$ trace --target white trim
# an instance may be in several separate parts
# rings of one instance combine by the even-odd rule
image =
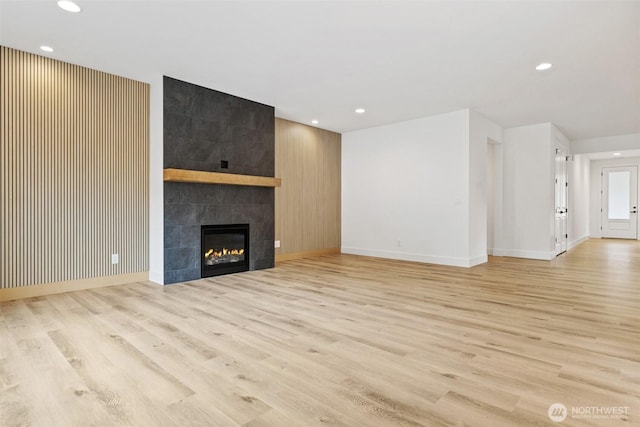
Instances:
[[[548,260],[555,259],[556,255],[554,251],[547,252],[541,251],[518,250],[512,249],[493,249],[493,256],[504,256],[529,259]]]
[[[586,235],[579,238],[577,239],[570,242],[569,241],[568,248],[569,249],[571,249],[577,246],[590,238],[591,237]]]
[[[469,259],[469,263],[468,267],[470,267],[482,264],[488,262],[488,255],[484,255],[480,256],[472,258]]]
[[[467,258],[447,257],[403,252],[399,252],[349,247],[341,247],[341,253],[347,254],[367,256],[415,262],[427,263],[460,267],[468,267],[487,262],[487,255],[474,258]]]

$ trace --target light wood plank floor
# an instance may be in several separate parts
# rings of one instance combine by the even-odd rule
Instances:
[[[552,262],[493,257],[486,265],[464,269],[342,255],[286,262],[274,268],[163,287],[142,283],[1,303],[0,390],[0,426],[248,426],[537,426],[552,425],[591,426],[640,425],[640,241],[590,240]],[[572,417],[571,408],[623,406],[628,414],[611,419]],[[564,404],[570,413],[562,424],[551,423],[546,410],[555,402]]]

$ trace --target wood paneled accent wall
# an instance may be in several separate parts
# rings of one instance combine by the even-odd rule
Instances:
[[[55,283],[148,271],[149,88],[147,84],[0,46],[0,115],[0,289]],[[119,253],[119,264],[111,264],[112,253]]]
[[[341,243],[341,134],[282,119],[276,118],[275,129],[275,174],[282,179],[282,186],[275,191],[275,236],[281,243],[281,247],[276,250],[276,261],[280,261],[314,255],[339,252]]]

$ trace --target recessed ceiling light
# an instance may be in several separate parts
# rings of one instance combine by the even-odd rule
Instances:
[[[541,71],[547,70],[551,68],[552,66],[552,64],[550,63],[545,62],[541,63],[536,66],[536,70]]]
[[[318,120],[312,120],[311,123],[314,124],[318,124]]]
[[[621,156],[621,153],[620,152],[617,152],[613,153],[613,156]]]
[[[61,0],[57,2],[57,5],[64,10],[69,12],[76,13],[80,12],[82,10],[81,9],[77,4],[72,1],[66,0]]]
[[[361,114],[365,113],[365,109],[363,108],[358,108],[354,111],[356,112],[354,113]]]
[[[43,45],[39,47],[41,48],[40,49],[46,52],[52,52],[55,50],[49,46]]]

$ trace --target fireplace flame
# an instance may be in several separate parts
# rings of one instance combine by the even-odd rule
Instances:
[[[243,255],[244,253],[244,249],[232,249],[222,248],[222,250],[220,251],[214,251],[213,249],[209,249],[205,254],[205,258],[217,258],[229,255]]]

